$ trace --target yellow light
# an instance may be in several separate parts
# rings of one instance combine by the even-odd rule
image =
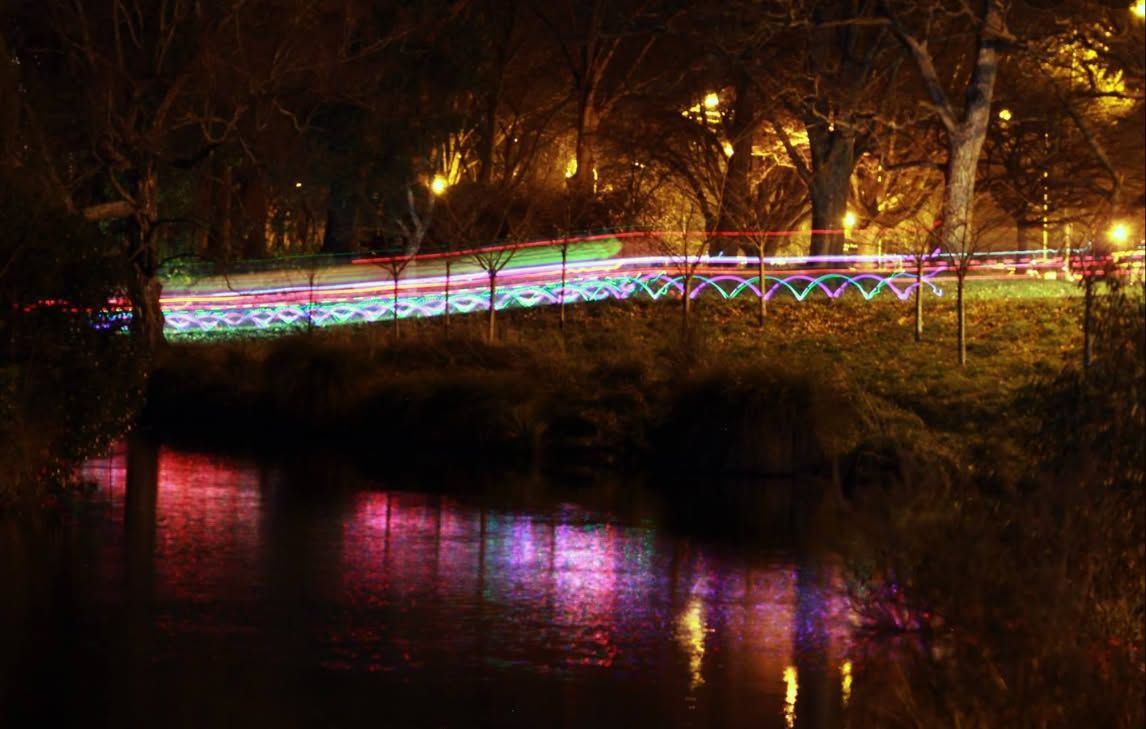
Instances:
[[[445,177],[439,174],[434,176],[431,182],[430,188],[434,195],[442,195],[448,187],[448,183]]]
[[[704,97],[704,105],[706,109],[712,110],[717,108],[720,103],[720,99],[717,93],[711,92]]]
[[[1132,8],[1132,12],[1139,18],[1146,18],[1146,0],[1139,0]]]
[[[565,170],[565,176],[567,179],[572,177],[576,174],[578,167],[576,158],[571,158],[567,163]]]
[[[722,148],[726,156],[729,157],[733,156],[734,152],[733,146],[730,142],[726,141],[722,143]]]
[[[783,679],[786,685],[785,705],[784,709],[785,723],[788,729],[793,729],[795,725],[796,713],[796,705],[798,693],[798,678],[797,669],[793,666],[789,666],[784,669],[783,675]]]
[[[693,597],[679,619],[677,627],[677,639],[689,657],[690,683],[690,688],[694,690],[705,683],[703,678],[702,667],[705,650],[705,641],[706,629],[704,621],[703,605],[699,598]]]
[[[1108,236],[1111,241],[1118,244],[1124,244],[1129,240],[1131,232],[1129,226],[1124,223],[1119,222],[1112,225],[1108,232]]]
[[[1005,122],[1012,120],[1012,114],[1010,110],[1006,108],[1002,108],[998,113],[999,119]]]
[[[841,664],[841,682],[842,704],[846,707],[850,699],[852,686],[852,665],[850,661],[846,660]]]
[[[294,185],[296,189],[297,188],[301,188],[302,186],[302,182],[300,181],[296,181]]]
[[[856,225],[857,221],[857,217],[853,212],[849,211],[844,217],[843,222],[845,228],[852,228]]]

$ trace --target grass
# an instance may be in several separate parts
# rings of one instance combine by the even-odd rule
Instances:
[[[752,370],[794,372],[844,392],[861,431],[851,445],[866,437],[900,440],[927,436],[931,445],[961,460],[968,452],[983,457],[1017,453],[1034,426],[1014,405],[1016,392],[1028,384],[1080,359],[1079,300],[1067,284],[973,282],[968,291],[969,361],[965,368],[956,365],[954,296],[925,299],[925,339],[913,341],[913,304],[886,295],[867,302],[858,295],[798,302],[783,298],[770,302],[766,327],[756,325],[756,300],[700,300],[688,336],[681,333],[679,302],[603,302],[569,307],[563,334],[555,307],[500,312],[498,343],[483,342],[484,316],[453,316],[448,340],[441,319],[403,320],[401,338],[395,342],[389,324],[316,330],[284,338],[174,344],[161,360],[151,390],[147,419],[161,430],[216,434],[226,440],[264,432],[272,440],[304,432],[374,449],[461,449],[498,453],[550,447],[586,458],[583,446],[608,463],[647,450],[691,381],[737,377],[749,387],[767,387],[763,378],[733,374]],[[744,399],[766,410],[769,394],[758,392]]]

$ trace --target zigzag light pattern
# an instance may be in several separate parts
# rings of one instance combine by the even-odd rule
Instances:
[[[193,298],[195,305],[185,297],[175,297],[175,306],[164,306],[168,334],[201,334],[240,330],[269,330],[312,326],[318,327],[386,321],[394,318],[394,295],[367,295],[340,285],[332,290],[285,288],[255,292],[245,295],[219,292]],[[654,300],[682,295],[685,275],[658,271],[583,276],[582,269],[572,272],[563,288],[559,280],[516,283],[523,271],[506,271],[499,280],[494,300],[497,310],[559,304],[563,294],[566,303],[643,298]],[[868,301],[887,290],[903,301],[911,296],[916,286],[914,275],[901,271],[885,273],[866,272],[849,275],[832,271],[817,275],[801,272],[784,275],[765,274],[767,300],[784,293],[801,302],[818,292],[835,299],[851,289]],[[727,300],[743,295],[760,296],[759,277],[738,272],[708,272],[693,275],[691,297],[714,296]],[[445,312],[446,299],[428,279],[401,283],[397,304],[398,319],[439,316]],[[489,295],[485,272],[452,278],[449,305],[451,315],[489,310]],[[943,292],[932,280],[943,268],[926,271],[923,282],[938,296]],[[553,273],[535,268],[524,272],[530,277]],[[371,286],[376,292],[391,288],[391,281]],[[418,288],[432,288],[430,293],[417,293]],[[318,299],[316,294],[331,295],[331,299]],[[616,268],[617,261],[610,261],[608,268]]]

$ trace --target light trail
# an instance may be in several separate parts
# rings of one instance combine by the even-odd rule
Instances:
[[[394,258],[367,257],[325,265],[303,259],[295,269],[283,269],[280,263],[267,263],[267,271],[248,271],[232,276],[207,276],[182,287],[170,283],[161,300],[169,336],[202,335],[249,331],[288,331],[302,327],[321,327],[443,315],[446,310],[446,286],[450,314],[466,314],[490,309],[490,269],[497,267],[487,259],[483,268],[481,257],[500,254],[505,267],[497,272],[492,304],[497,310],[610,300],[679,298],[684,292],[686,275],[691,274],[691,298],[760,297],[759,258],[751,256],[713,256],[663,252],[666,233],[625,232],[504,245],[492,248]],[[838,298],[850,292],[870,301],[884,292],[906,301],[916,290],[915,258],[908,254],[819,256],[765,256],[764,298],[786,296],[801,302],[815,295]],[[1063,258],[1037,258],[1037,252],[1001,251],[974,255],[972,274],[975,280],[1020,280],[1053,276],[1067,266]],[[938,297],[952,278],[949,258],[936,252],[925,258],[921,285]],[[1141,272],[1141,249],[1120,260]],[[395,287],[390,266],[400,263],[405,266]],[[719,234],[731,237],[765,236],[764,232]]]

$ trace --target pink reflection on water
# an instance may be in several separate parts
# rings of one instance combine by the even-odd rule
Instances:
[[[433,670],[460,677],[517,668],[540,674],[601,673],[649,681],[678,696],[703,697],[730,682],[755,696],[770,715],[782,716],[787,669],[797,663],[799,624],[814,623],[828,652],[828,665],[839,666],[848,644],[846,603],[831,584],[820,584],[800,601],[797,565],[788,557],[757,559],[723,553],[657,532],[656,527],[627,525],[569,504],[539,511],[492,509],[436,494],[358,490],[349,496],[287,502],[251,463],[159,449],[152,502],[128,497],[125,453],[87,463],[82,475],[98,484],[95,500],[107,504],[113,523],[127,533],[134,509],[151,509],[154,527],[149,543],[155,599],[171,607],[162,626],[176,632],[257,629],[259,604],[268,580],[276,581],[271,600],[303,598],[317,609],[288,616],[319,643],[318,664],[328,669],[371,673]],[[100,567],[112,575],[124,560],[124,539],[116,537]],[[839,581],[828,569],[827,583]]]
[[[139,467],[129,462],[128,450],[122,447],[106,457],[91,460],[81,468],[80,475],[97,486],[96,500],[109,506],[113,524],[128,531],[128,553],[122,558],[135,563],[147,559],[150,584],[155,600],[209,605],[249,595],[252,587],[259,583],[261,497],[257,470],[245,462],[163,448],[141,457],[145,465],[150,458],[154,479],[136,476],[129,493],[129,467]],[[119,559],[100,560],[109,567],[119,564]]]
[[[164,448],[160,450],[158,494],[156,506],[155,574],[157,595],[164,599],[209,603],[224,597],[246,594],[260,579],[259,569],[261,496],[257,474],[248,464],[196,454],[183,453]]]

